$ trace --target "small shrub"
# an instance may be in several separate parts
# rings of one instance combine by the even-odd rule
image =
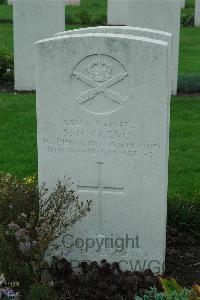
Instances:
[[[3,273],[8,282],[19,282],[19,290],[22,296],[26,295],[31,285],[35,283],[40,282],[42,266],[45,253],[51,243],[68,230],[71,226],[82,218],[90,209],[90,200],[84,204],[80,202],[74,191],[70,189],[71,185],[67,179],[64,183],[58,182],[54,191],[49,196],[47,189],[43,187],[39,189],[36,184],[34,177],[25,178],[24,180],[19,180],[15,177],[8,174],[0,173],[0,218],[1,222],[0,229],[0,274]],[[41,197],[42,201],[38,202]]]
[[[82,25],[87,25],[91,23],[91,21],[90,23],[91,17],[87,10],[83,9],[81,9],[79,13],[79,17]]]
[[[186,75],[180,75],[178,79],[178,92],[183,93],[200,93],[200,75],[198,74],[192,74],[188,75],[184,74]]]
[[[76,24],[76,22],[75,22],[73,17],[69,14],[65,16],[65,24],[72,25],[72,24]]]
[[[175,290],[170,293],[162,293],[158,292],[156,288],[152,288],[148,291],[147,291],[143,297],[136,296],[135,299],[136,300],[176,300],[188,300],[190,299],[189,294],[190,296],[190,291],[186,289],[181,289],[181,291],[177,291]]]
[[[186,16],[182,16],[181,19],[181,26],[184,27],[193,27],[194,25],[194,15],[184,15]]]
[[[55,300],[57,299],[55,295],[52,295],[53,291],[52,287],[48,284],[42,283],[34,283],[30,288],[30,290],[27,296],[27,299],[30,300]]]
[[[99,264],[94,261],[90,263],[88,262],[80,262],[80,269],[78,273],[73,271],[70,262],[69,262],[63,258],[54,261],[49,270],[52,277],[56,293],[59,299],[84,299],[91,300],[98,299],[115,300],[113,299],[124,300],[133,299],[138,292],[141,295],[151,287],[155,287],[160,288],[159,278],[153,274],[149,269],[142,272],[122,271],[120,268],[119,263],[115,262],[111,264],[104,260],[102,260]]]
[[[12,86],[14,82],[14,60],[13,56],[5,46],[1,46],[0,51],[0,84],[3,85],[8,86]]]
[[[193,231],[193,232],[198,234],[200,231],[200,217],[199,219],[200,213],[200,203],[199,201],[189,202],[183,201],[181,198],[180,200],[176,199],[177,200],[172,200],[168,201],[168,226],[174,227],[175,228],[188,231]]]
[[[96,17],[91,19],[91,26],[96,26],[100,25],[98,26],[103,26],[107,24],[107,18],[106,14],[102,14],[97,16]]]

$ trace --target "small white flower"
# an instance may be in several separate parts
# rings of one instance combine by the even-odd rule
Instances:
[[[3,284],[7,283],[6,282],[5,278],[3,274],[1,274],[0,277],[0,286]]]

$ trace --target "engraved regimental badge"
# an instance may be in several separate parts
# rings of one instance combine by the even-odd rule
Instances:
[[[120,108],[126,100],[126,97],[122,96],[124,93],[126,96],[126,84],[125,84],[128,74],[125,68],[119,61],[112,57],[105,55],[92,55],[87,57],[86,57],[77,64],[74,69],[72,73],[72,83],[73,94],[75,94],[75,99],[83,109],[89,112],[97,114],[101,114],[110,113]]]

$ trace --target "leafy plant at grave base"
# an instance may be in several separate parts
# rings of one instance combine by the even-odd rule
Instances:
[[[14,60],[13,56],[5,46],[1,46],[0,49],[0,84],[4,85],[9,86],[13,85],[14,79]]]
[[[41,270],[43,263],[44,255],[50,243],[55,240],[59,236],[68,230],[72,225],[78,221],[90,211],[90,207],[91,201],[87,201],[85,204],[80,203],[75,193],[71,188],[71,184],[68,179],[64,183],[58,182],[56,187],[50,195],[47,195],[47,190],[44,185],[41,189],[37,187],[34,176],[20,180],[9,174],[0,173],[0,218],[1,222],[0,227],[0,273],[4,273],[7,282],[19,282],[17,289],[21,294],[23,298],[29,290],[31,285],[35,284],[41,280]],[[43,201],[39,202],[40,197]]]
[[[200,300],[200,286],[196,284],[197,285],[192,286],[192,288],[188,289],[184,288],[180,285],[178,283],[174,278],[163,278],[161,277],[159,278],[163,288],[163,290],[167,298],[166,297],[167,300],[170,299],[185,300],[189,299],[192,300]]]
[[[136,296],[134,300],[199,300],[200,298],[200,286],[198,285],[194,285],[191,289],[187,289],[180,286],[174,278],[165,278],[159,277],[160,281],[162,285],[163,291],[164,292],[158,292],[156,288],[155,287],[151,287],[149,291],[147,291],[143,297]]]
[[[76,274],[72,269],[71,264],[64,258],[59,259],[55,257],[50,268],[48,270],[50,277],[52,280],[52,284],[35,284],[32,288],[27,298],[33,300],[40,299],[38,295],[43,294],[45,300],[45,290],[47,294],[51,289],[54,300],[61,299],[88,299],[86,300],[100,299],[115,300],[113,299],[126,300],[130,299],[141,300],[199,300],[200,292],[200,285],[195,285],[190,289],[186,289],[179,285],[175,279],[159,277],[155,276],[150,270],[146,270],[143,272],[124,272],[120,269],[119,264],[115,262],[111,264],[108,263],[103,259],[99,265],[95,262],[88,263],[83,261],[80,265],[80,272]],[[34,297],[29,297],[29,295],[34,295]]]
[[[178,92],[183,93],[200,93],[200,75],[198,74],[182,74],[184,75],[180,75],[178,79]]]
[[[36,283],[32,285],[31,284],[30,290],[26,298],[29,300],[60,300],[60,298],[57,298],[57,297],[54,292],[53,288],[50,284],[46,283],[43,283],[39,282],[41,283]]]
[[[78,273],[74,272],[70,263],[65,258],[59,259],[55,257],[49,270],[49,271],[53,281],[54,289],[59,299],[81,299],[90,300],[99,299],[115,300],[113,299],[124,300],[133,299],[138,292],[141,296],[151,287],[157,287],[161,292],[159,278],[153,274],[151,270],[146,270],[142,272],[121,271],[119,263],[115,262],[111,264],[104,260],[102,260],[99,264],[94,261],[90,263],[81,261]]]
[[[182,231],[186,230],[187,231],[191,231],[199,235],[200,231],[200,217],[199,219],[200,213],[200,201],[196,201],[192,202],[193,201],[187,202],[180,199],[179,201],[178,199],[176,201],[172,201],[172,200],[168,201],[168,226],[170,226],[181,230]]]
[[[189,300],[189,297],[190,291],[186,289],[182,289],[180,292],[174,291],[168,294],[158,292],[156,288],[152,288],[148,291],[147,291],[143,297],[136,296],[135,299],[136,300],[176,300]]]
[[[182,16],[181,19],[181,26],[184,27],[193,27],[194,25],[194,15],[184,15],[186,16]]]

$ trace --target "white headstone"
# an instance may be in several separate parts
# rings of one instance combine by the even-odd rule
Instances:
[[[129,1],[131,0],[108,0],[107,3],[107,21],[108,25],[128,25],[128,16],[129,14],[128,9]]]
[[[34,43],[38,40],[52,36],[55,33],[65,28],[65,23],[64,2],[61,0],[15,0],[13,9],[14,27],[14,50],[15,72],[15,90],[34,90],[35,88],[34,46]]]
[[[60,239],[60,251],[70,250],[70,255],[68,259],[74,262],[100,260],[104,258],[110,262],[119,261],[122,269],[143,269],[150,268],[154,271],[162,272],[165,254],[166,208],[167,200],[167,177],[169,121],[169,85],[168,46],[167,42],[127,35],[115,34],[88,33],[88,34],[65,36],[43,40],[36,43],[36,62],[38,146],[38,168],[39,184],[46,183],[47,188],[54,188],[57,180],[70,176],[74,183],[73,187],[83,202],[89,199],[93,200],[92,211]],[[69,249],[69,244],[81,240],[82,248],[76,243]]]
[[[168,53],[169,61],[169,67],[172,73],[173,71],[173,67],[171,63],[172,50],[171,45],[172,35],[171,33],[145,28],[136,27],[124,26],[99,26],[97,27],[93,27],[83,28],[65,31],[64,32],[56,33],[55,36],[72,35],[76,34],[93,33],[111,33],[120,34],[131,35],[140,36],[152,39],[156,39],[166,41],[168,44],[168,49],[169,55]]]
[[[195,26],[198,26],[196,27],[200,26],[200,0],[195,0]]]
[[[121,17],[124,21],[120,23],[124,25],[129,25],[135,27],[143,27],[172,33],[172,64],[173,68],[172,77],[172,93],[175,95],[177,91],[178,68],[179,54],[179,46],[180,24],[180,0],[126,0],[122,1],[124,6],[126,6],[126,10],[128,13],[124,13],[125,8],[121,10]],[[109,0],[111,4],[108,4],[108,25],[118,25],[118,16],[116,12],[115,6],[120,6],[121,1],[115,0]]]

